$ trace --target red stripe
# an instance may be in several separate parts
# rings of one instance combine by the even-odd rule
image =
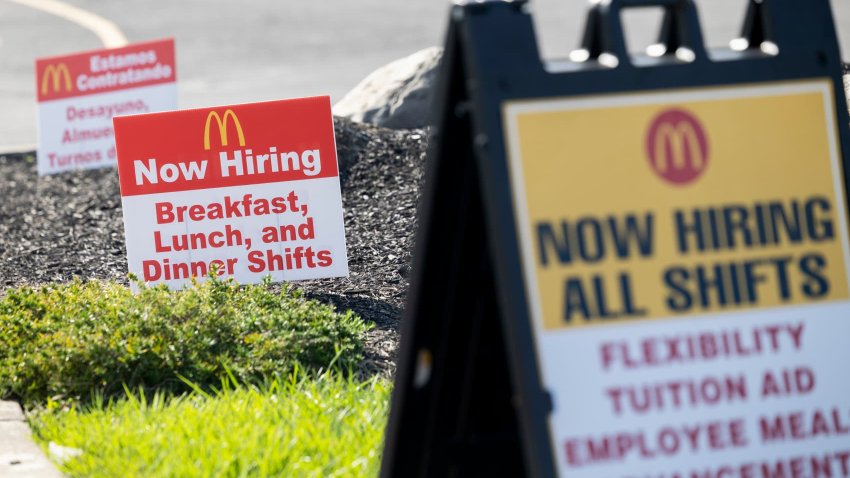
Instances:
[[[329,96],[317,97],[117,117],[114,121],[120,183],[122,196],[127,196],[331,177],[338,176],[337,160]],[[320,162],[316,162],[311,168],[308,162],[288,161],[289,171],[272,171],[272,156],[265,163],[266,172],[249,174],[247,162],[247,150],[251,150],[256,163],[257,155],[268,154],[274,146],[279,154],[293,152],[301,159],[308,161],[313,157],[307,151],[319,151]],[[225,123],[228,146],[222,146],[218,125],[214,119],[210,121],[209,135],[210,151],[204,148],[205,126],[211,112],[215,112],[223,119],[227,110],[231,110],[241,126],[246,146],[241,147],[234,121],[229,116]],[[158,182],[152,185],[144,175],[140,176],[142,184],[137,184],[137,160],[147,167],[151,159],[155,160],[157,168],[164,173],[157,176]],[[231,175],[226,177],[221,166],[220,153],[224,152],[228,159],[235,159],[235,151],[242,152],[243,176],[236,175],[236,169],[230,167]],[[189,171],[192,163],[199,167],[207,161],[204,179],[186,179],[180,171]],[[165,181],[169,173],[178,172],[178,179],[172,182]]]
[[[39,102],[94,94],[165,83],[176,82],[176,66],[173,38],[135,44],[120,48],[95,50],[75,54],[38,59],[36,63],[36,86],[37,98]],[[132,66],[118,67],[114,64],[103,63],[111,56],[116,57],[129,54],[136,54],[141,63]],[[140,78],[140,74],[145,74],[148,80],[122,83],[123,80]]]

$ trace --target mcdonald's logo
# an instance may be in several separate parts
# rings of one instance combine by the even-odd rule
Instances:
[[[220,143],[223,147],[228,145],[228,127],[227,129],[228,119],[231,119],[237,133],[240,148],[245,146],[245,142],[243,130],[240,122],[233,110],[227,109],[222,116],[215,111],[211,111],[207,116],[204,129],[204,150],[210,150],[210,127],[214,119],[217,124],[220,138]]]
[[[64,79],[64,83],[65,91],[70,92],[72,91],[72,83],[69,71],[67,66],[64,62],[57,64],[51,64],[46,67],[42,75],[40,90],[42,95],[46,95],[48,90],[48,85],[52,83],[52,91],[56,92],[60,91],[62,84],[62,79]]]
[[[697,118],[692,114],[681,109],[668,109],[658,114],[651,123],[646,136],[646,151],[651,166],[658,176],[668,182],[678,185],[685,185],[697,179],[707,168],[709,160],[709,144],[705,129]]]

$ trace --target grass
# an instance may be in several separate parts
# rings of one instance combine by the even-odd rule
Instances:
[[[329,306],[304,298],[299,291],[284,285],[278,294],[268,284],[240,287],[233,281],[213,278],[179,291],[139,284],[137,294],[120,284],[95,281],[11,289],[0,294],[0,399],[15,398],[24,402],[37,441],[47,449],[50,442],[82,450],[83,454],[60,465],[63,472],[70,477],[355,477],[377,475],[391,384],[380,377],[362,381],[353,372],[362,357],[364,334],[371,327],[351,312],[339,313]]]
[[[333,372],[315,376],[296,372],[287,380],[275,380],[260,386],[238,385],[231,381],[211,395],[201,390],[171,398],[160,392],[147,400],[144,393],[132,392],[125,399],[108,402],[96,400],[80,409],[63,410],[52,407],[30,416],[35,438],[44,446],[50,441],[82,450],[84,454],[65,463],[60,469],[70,477],[366,477],[377,476],[391,384],[387,380],[376,378],[363,382]]]

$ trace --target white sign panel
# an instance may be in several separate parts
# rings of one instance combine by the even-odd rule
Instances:
[[[215,268],[220,276],[233,277],[241,283],[259,283],[266,275],[277,281],[344,276],[348,274],[341,196],[332,119],[328,96],[122,117],[115,118],[115,125],[129,270],[146,282],[167,284],[178,289],[193,278],[203,279]]]

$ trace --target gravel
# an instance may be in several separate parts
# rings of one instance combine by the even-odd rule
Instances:
[[[335,118],[335,122],[350,273],[350,277],[298,282],[308,296],[333,305],[342,310],[350,309],[376,325],[367,337],[367,356],[363,366],[366,373],[392,374],[398,341],[398,327],[407,288],[419,190],[428,134],[422,130],[388,130]],[[0,156],[0,190],[4,203],[0,211],[0,290],[10,287],[70,281],[74,277],[127,282],[127,268],[119,185],[115,169],[80,171],[38,178],[33,153]]]

